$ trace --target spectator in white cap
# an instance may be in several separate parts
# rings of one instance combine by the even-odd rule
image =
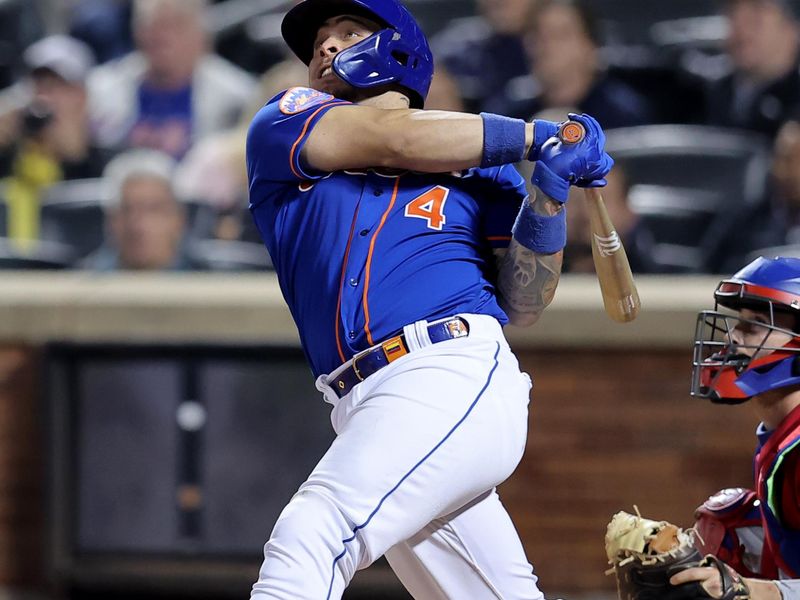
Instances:
[[[3,116],[5,137],[0,142],[0,176],[8,176],[6,198],[9,205],[8,234],[21,245],[38,237],[38,214],[40,193],[44,188],[63,180],[99,177],[110,157],[109,153],[94,143],[89,124],[86,79],[94,63],[93,55],[88,47],[78,40],[62,35],[53,35],[32,44],[22,56],[28,74],[16,89],[17,106]]]
[[[205,21],[208,0],[133,0],[133,28],[137,51],[99,67],[89,80],[91,106],[102,141],[106,145],[120,147],[147,147],[161,150],[180,159],[194,142],[211,134],[233,126],[256,92],[254,79],[244,71],[211,52]]]
[[[64,81],[76,84],[84,84],[89,71],[94,64],[94,56],[89,47],[77,39],[64,35],[55,35],[41,39],[28,47],[23,54],[23,59],[28,70],[34,75],[41,74],[45,72],[59,76]]]

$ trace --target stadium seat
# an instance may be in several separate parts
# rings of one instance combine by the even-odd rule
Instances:
[[[667,2],[643,2],[639,0],[595,0],[589,5],[609,36],[608,42],[622,44],[648,44],[652,42],[650,35],[652,26],[660,22],[719,14],[719,6],[716,0],[671,0]]]
[[[266,271],[272,269],[272,263],[265,247],[261,244],[247,242],[220,240],[195,240],[190,243],[190,253],[193,259],[211,271]]]
[[[755,250],[748,254],[746,262],[750,262],[759,257],[763,256],[768,258],[781,256],[783,257],[800,258],[800,244],[789,244],[787,245],[766,247]]]
[[[75,249],[78,258],[84,258],[99,248],[105,239],[104,209],[107,199],[103,180],[99,178],[59,182],[47,189],[42,200],[41,217],[42,221],[41,232],[41,239],[69,245]],[[213,207],[201,202],[185,201],[187,220],[187,236],[193,239],[205,239],[213,237],[217,216]]]
[[[727,19],[721,15],[709,15],[672,19],[656,22],[650,27],[649,36],[651,41],[660,48],[696,49],[714,52],[721,51],[728,31]]]
[[[462,0],[405,0],[405,4],[419,22],[422,29],[429,38],[445,28],[452,20],[471,16],[475,14],[476,10],[474,2],[469,2]]]
[[[632,210],[639,215],[655,239],[654,260],[661,271],[674,273],[714,272],[722,262],[724,253],[731,240],[738,220],[762,202],[769,165],[769,147],[766,140],[753,134],[709,127],[682,125],[655,125],[607,131],[607,150],[624,172],[630,185],[629,202]]]
[[[43,195],[41,209],[41,236],[43,240],[65,244],[73,248],[78,258],[86,257],[100,246],[104,239],[104,217],[105,189],[102,178],[60,182],[48,188]]]
[[[53,242],[39,242],[28,251],[22,251],[12,242],[5,238],[0,238],[0,270],[16,269],[21,270],[65,269],[70,267],[76,259],[74,252],[69,246]]]
[[[198,200],[185,200],[183,203],[186,208],[187,228],[187,234],[189,238],[196,239],[214,239],[215,233],[218,217],[217,210],[206,202]]]
[[[651,120],[656,123],[695,123],[704,120],[706,79],[716,77],[728,66],[723,50],[723,41],[727,33],[727,21],[719,12],[719,7],[714,0],[682,0],[656,4],[640,2],[636,0],[598,0],[590,6],[597,16],[602,41],[601,56],[611,75],[625,82],[648,99],[655,112]]]

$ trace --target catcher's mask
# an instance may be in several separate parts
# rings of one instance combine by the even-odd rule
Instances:
[[[308,66],[312,57],[314,39],[321,25],[329,18],[348,14],[367,18],[380,24],[383,28],[367,38],[338,53],[334,59],[332,68],[336,75],[354,87],[367,88],[394,83],[409,93],[411,108],[422,108],[433,78],[433,57],[427,40],[419,25],[409,11],[396,0],[303,0],[288,11],[282,22],[281,30],[284,39],[293,52]]]
[[[698,315],[695,336],[691,395],[719,403],[738,404],[767,391],[800,384],[800,365],[796,360],[800,354],[800,334],[797,323],[800,312],[800,259],[779,257],[772,259],[760,257],[735,274],[732,278],[721,281],[714,294],[716,303],[714,311],[701,311]],[[747,309],[760,313],[764,320],[745,319],[738,314],[718,311],[720,307],[736,311]],[[776,316],[782,313],[793,316],[791,328],[781,328],[776,323]],[[742,336],[733,334],[735,329],[753,332],[748,343],[741,343]],[[791,337],[787,342],[782,335],[781,346],[769,338],[776,332]]]

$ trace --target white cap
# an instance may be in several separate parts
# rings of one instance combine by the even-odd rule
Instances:
[[[23,56],[26,65],[30,72],[41,70],[49,70],[66,81],[73,83],[84,83],[89,72],[95,63],[93,52],[86,44],[74,38],[64,35],[53,35],[39,40],[26,49]]]

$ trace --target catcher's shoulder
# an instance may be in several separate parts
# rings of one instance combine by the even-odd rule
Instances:
[[[701,512],[708,512],[719,515],[737,511],[746,506],[751,505],[757,501],[755,491],[745,488],[736,487],[722,489],[708,497],[697,510]]]

